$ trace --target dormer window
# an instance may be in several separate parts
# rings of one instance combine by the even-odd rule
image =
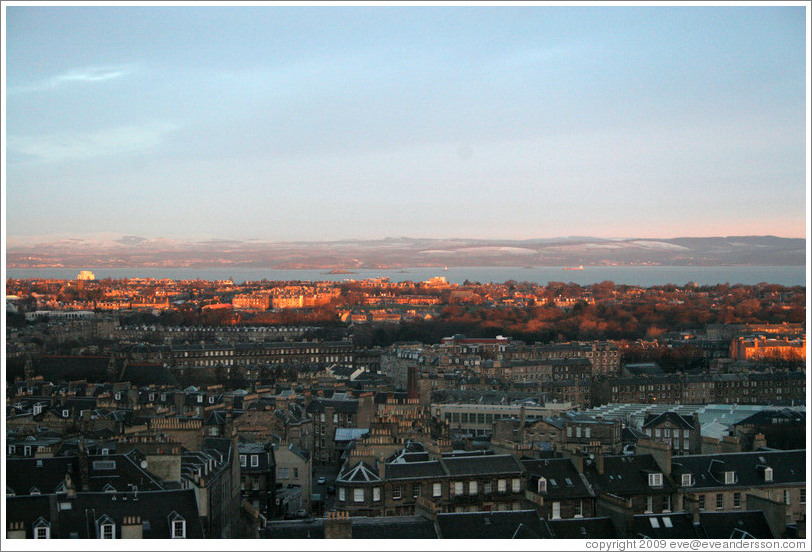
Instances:
[[[214,403],[215,399],[214,397],[209,397],[209,403],[212,404]]]
[[[769,467],[766,467],[764,471],[764,481],[767,482],[772,482],[773,480],[773,469]]]
[[[62,414],[64,418],[68,418],[70,415],[70,410],[66,409],[63,409],[62,412]]]
[[[259,467],[259,455],[253,454],[255,455],[251,455],[251,467]]]
[[[539,494],[548,492],[547,491],[547,481],[544,477],[540,477],[538,481],[538,492]]]
[[[50,539],[50,524],[43,517],[39,517],[33,525],[33,533],[34,539]]]
[[[149,401],[152,402],[153,402],[155,398],[155,394],[154,393],[150,393],[149,396]]]
[[[247,456],[244,454],[240,454],[240,463],[241,467],[247,467]]]
[[[174,510],[168,517],[170,524],[171,534],[171,538],[186,538],[185,531],[185,519],[176,512]]]
[[[728,471],[724,472],[724,480],[725,484],[731,484],[735,483],[735,472],[731,471]]]
[[[116,392],[115,395],[115,399],[116,401],[120,401],[121,399],[121,394],[120,392]]]
[[[202,403],[203,401],[203,397],[202,395],[198,395],[197,397],[197,401],[198,403]]]
[[[691,474],[682,474],[681,479],[681,485],[684,487],[692,486],[693,484],[693,479]]]
[[[108,516],[104,514],[97,522],[97,534],[99,539],[115,539],[115,522]]]
[[[650,473],[648,477],[649,487],[663,487],[663,473]]]

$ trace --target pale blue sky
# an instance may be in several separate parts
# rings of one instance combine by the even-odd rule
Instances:
[[[805,12],[803,7],[268,7],[10,7],[6,11],[7,236],[14,239],[49,234],[115,233],[153,237],[197,236],[281,241],[397,237],[537,238],[570,235],[657,237],[759,234],[800,237],[805,235]]]

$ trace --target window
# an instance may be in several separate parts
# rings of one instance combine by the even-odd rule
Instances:
[[[650,473],[648,477],[649,487],[663,487],[663,473]]]
[[[545,478],[544,477],[540,477],[538,481],[538,492],[539,494],[543,493],[547,491],[547,482]]]
[[[735,483],[735,472],[731,471],[727,471],[724,473],[725,477],[725,484],[731,484]]]
[[[392,491],[392,496],[393,500],[400,500],[402,497],[402,488],[399,486],[395,486]]]
[[[662,511],[665,512],[670,512],[671,510],[671,497],[670,495],[666,495],[662,497]]]
[[[512,492],[517,493],[521,491],[521,480],[515,477],[512,481]]]
[[[441,497],[442,495],[442,488],[441,483],[433,483],[432,490],[432,496],[435,497]]]
[[[299,477],[299,468],[295,467],[293,469],[293,477],[294,479],[298,479]]]
[[[556,501],[552,503],[552,506],[551,519],[560,519],[561,515],[561,503],[557,501]]]
[[[575,518],[579,518],[583,517],[583,501],[584,500],[580,499],[574,503],[574,516]]]
[[[251,467],[258,467],[259,465],[259,455],[254,454],[252,455],[251,456]]]
[[[582,428],[579,426],[577,426],[576,429],[576,438],[581,438],[582,434]]]
[[[469,484],[469,494],[472,495],[477,495],[478,493],[478,486],[477,481],[470,481]]]
[[[197,397],[197,401],[198,403],[202,403],[203,401],[203,397],[202,395],[198,395]]]
[[[364,489],[362,488],[355,488],[353,491],[353,498],[354,502],[358,503],[360,502],[364,502]]]
[[[454,483],[454,495],[463,495],[464,493],[464,486],[463,482],[459,481],[455,482]]]
[[[16,454],[16,446],[14,445],[9,445],[8,448],[8,454],[11,455]]]
[[[333,414],[333,423],[338,423],[338,414]]]
[[[506,492],[506,480],[504,479],[499,479],[498,482],[497,491],[500,492]]]
[[[685,487],[693,485],[692,484],[692,475],[690,474],[682,474],[681,479],[681,485]]]
[[[374,487],[373,490],[373,501],[377,502],[381,501],[381,488],[379,487]]]
[[[741,508],[741,493],[736,491],[733,495],[733,507],[736,508]]]
[[[172,522],[172,538],[185,538],[185,520],[180,519]]]
[[[422,492],[421,491],[421,484],[419,483],[414,483],[412,486],[412,497],[417,498],[415,497],[421,496]]]
[[[47,539],[51,538],[49,536],[50,528],[46,526],[36,527],[36,532],[35,539]]]
[[[764,471],[764,481],[769,482],[773,481],[773,469],[769,467],[766,467]]]
[[[101,531],[101,539],[115,539],[115,524],[110,523],[100,525]]]
[[[706,506],[705,501],[705,495],[699,495],[698,500],[698,506],[699,510],[704,510]]]
[[[591,438],[591,429],[590,427],[586,427],[584,431],[584,432],[586,438]]]
[[[653,507],[654,497],[650,495],[648,496],[647,497],[647,501],[645,513],[653,513]]]
[[[783,492],[784,496],[784,502],[787,506],[791,504],[791,497],[790,490],[786,488]]]
[[[800,493],[800,500],[799,498],[800,504],[806,504],[806,489],[803,487],[799,489]]]
[[[321,413],[320,416],[320,422],[324,423],[326,419],[325,414],[326,413]]]
[[[717,495],[716,493],[716,508],[718,509],[722,509],[724,505],[724,496],[722,493],[718,493]]]
[[[247,459],[246,455],[242,454],[240,454],[240,463],[241,467],[247,467]]]
[[[63,417],[67,418],[68,417],[70,416],[70,410],[66,409],[63,409],[62,412]]]
[[[338,497],[340,502],[344,502],[346,499],[346,489],[343,487],[339,487],[338,491]]]

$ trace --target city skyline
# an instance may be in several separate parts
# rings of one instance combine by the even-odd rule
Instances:
[[[770,235],[804,238],[807,224],[806,9],[801,5],[779,7],[441,6],[76,7],[6,6],[5,236],[15,243],[35,242],[43,236],[120,235],[285,241],[326,241],[383,237],[525,239],[567,236],[670,238],[684,236]]]

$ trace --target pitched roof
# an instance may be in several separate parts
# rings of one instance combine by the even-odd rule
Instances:
[[[642,427],[645,428],[657,427],[663,424],[669,423],[677,428],[692,430],[697,429],[692,418],[687,417],[675,412],[668,411],[658,415],[652,414],[648,414]]]
[[[27,529],[40,517],[51,524],[51,538],[96,538],[96,522],[105,516],[116,524],[116,538],[121,538],[121,526],[125,517],[137,516],[141,518],[144,538],[170,538],[170,516],[173,512],[186,522],[186,538],[203,538],[204,534],[193,489],[183,490],[139,491],[135,493],[107,493],[103,492],[79,493],[72,499],[60,495],[59,502],[70,503],[69,510],[63,507],[51,509],[49,496],[7,497],[7,518],[9,522],[22,521]],[[88,519],[88,512],[93,512],[92,519]],[[54,512],[57,519],[51,518]]]
[[[665,476],[651,454],[638,454],[633,456],[603,456],[604,468],[602,475],[598,473],[595,462],[585,461],[584,473],[595,491],[603,491],[620,496],[628,496],[640,494],[665,493],[673,492],[674,487],[670,479]],[[649,485],[649,475],[657,473],[663,474],[662,485],[654,487]]]
[[[419,479],[423,479],[441,477],[445,476],[446,472],[441,462],[437,460],[433,461],[411,462],[386,464],[386,480]]]
[[[486,475],[490,474],[497,475],[523,475],[525,470],[516,458],[511,455],[480,455],[482,456],[459,457],[449,457],[442,460],[450,476]]]
[[[616,529],[610,518],[606,517],[599,518],[564,519],[548,520],[547,522],[555,537],[563,539],[604,539],[617,538]]]
[[[691,539],[701,536],[693,522],[691,514],[685,513],[674,513],[672,514],[640,515],[635,515],[632,524],[632,532],[634,536],[643,538],[656,539]]]
[[[767,539],[780,538],[782,535],[773,535],[763,511],[739,511],[735,512],[700,512],[700,523],[707,539],[737,539],[744,538]]]
[[[502,539],[525,538],[553,538],[553,534],[545,520],[541,519],[535,510],[516,511],[443,513],[437,515],[437,524],[441,538],[446,539]]]
[[[756,487],[770,485],[800,484],[805,482],[805,450],[777,451],[763,451],[679,456],[672,459],[672,476],[678,478],[685,474],[693,475],[693,489],[724,487]],[[725,483],[725,472],[734,472],[734,481],[730,484]],[[772,481],[765,481],[765,468],[772,468]]]
[[[586,481],[580,475],[570,459],[562,458],[560,459],[545,459],[541,460],[533,459],[522,460],[522,464],[528,472],[528,488],[533,491],[537,491],[540,478],[544,477],[547,483],[546,491],[541,494],[548,500],[557,500],[566,498],[595,497],[594,492]]]
[[[363,461],[360,461],[355,464],[350,466],[350,465],[339,474],[336,480],[342,482],[370,482],[381,481],[376,468]]]

